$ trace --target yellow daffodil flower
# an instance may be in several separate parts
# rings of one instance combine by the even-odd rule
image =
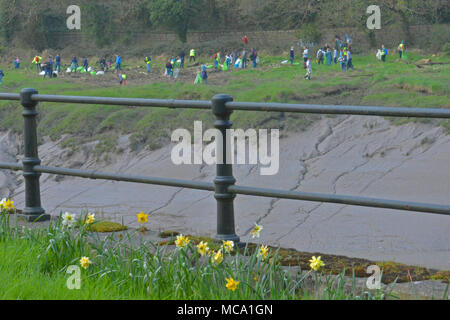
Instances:
[[[88,257],[82,257],[80,260],[80,262],[81,266],[85,269],[87,269],[91,263],[92,263]]]
[[[11,212],[15,210],[14,203],[14,202],[9,199],[2,199],[2,201],[0,203],[0,211],[3,210],[7,210],[5,211]]]
[[[175,241],[175,243],[178,248],[182,248],[189,244],[190,240],[189,238],[184,236],[181,234],[179,235],[178,235]]]
[[[222,263],[223,259],[223,254],[221,248],[218,252],[213,254],[211,259],[213,264],[218,265],[221,263]]]
[[[310,264],[310,268],[315,271],[318,271],[319,268],[325,266],[324,262],[322,261],[321,260],[321,256],[317,257],[317,259],[314,255],[310,261],[309,259]]]
[[[93,224],[91,223],[95,222],[95,214],[88,214],[88,215],[85,221],[85,224]]]
[[[226,287],[228,290],[235,291],[237,288],[240,282],[238,281],[236,281],[232,278],[226,278],[227,284],[226,282]]]
[[[229,253],[233,251],[234,246],[234,242],[232,241],[223,241],[223,247],[225,251],[225,253]]]
[[[148,214],[143,213],[145,212],[140,212],[142,213],[137,214],[137,222],[143,224],[147,223],[148,221]]]
[[[197,249],[198,253],[202,256],[205,256],[208,252],[209,251],[209,247],[207,246],[207,242],[202,241],[197,245]]]
[[[263,261],[264,260],[268,257],[268,253],[269,251],[267,246],[261,245],[261,246],[258,253],[258,257],[261,257]]]

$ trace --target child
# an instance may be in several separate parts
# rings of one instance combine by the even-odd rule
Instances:
[[[120,85],[126,85],[126,81],[127,77],[126,74],[119,73],[118,77]]]
[[[227,68],[229,68],[232,62],[232,58],[231,55],[227,55],[226,58],[226,62]]]
[[[166,64],[166,75],[170,77],[172,77],[173,67],[172,63],[169,60]]]
[[[337,64],[337,59],[338,61],[337,54],[337,50],[335,47],[333,56],[334,58],[334,64]]]
[[[310,80],[311,80],[312,70],[311,62],[310,58],[308,58],[305,64],[307,71],[305,77],[305,79]]]
[[[14,65],[15,69],[19,69],[20,67],[20,60],[17,56],[14,62]]]

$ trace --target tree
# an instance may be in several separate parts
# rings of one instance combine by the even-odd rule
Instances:
[[[166,27],[174,31],[178,36],[182,42],[186,42],[187,38],[187,32],[195,23],[194,19],[197,14],[198,17],[202,10],[203,0],[150,0],[148,5],[150,12],[150,21],[155,25]]]

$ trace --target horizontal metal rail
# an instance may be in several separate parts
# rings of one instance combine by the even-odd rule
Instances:
[[[376,116],[408,117],[425,118],[439,118],[450,119],[450,110],[446,109],[428,108],[382,107],[376,106],[353,106],[331,105],[292,104],[270,103],[235,102],[234,102],[228,102],[226,105],[227,109],[232,110],[258,111],[277,112],[312,113],[315,114],[340,114],[353,115]]]
[[[450,109],[426,108],[381,107],[379,106],[354,106],[332,105],[295,104],[275,103],[236,102],[227,102],[225,105],[227,110],[234,111],[255,111],[278,112],[306,113],[319,114],[330,114],[376,116],[408,117],[450,119]],[[195,100],[138,99],[134,98],[114,98],[79,96],[72,96],[50,95],[35,94],[31,96],[31,101],[42,102],[53,102],[68,103],[109,105],[170,108],[188,108],[210,110],[212,105],[211,101]],[[20,94],[0,93],[0,100],[20,100]]]
[[[160,185],[175,187],[180,187],[192,189],[211,191],[215,190],[213,183],[203,182],[198,181],[164,178],[144,176],[140,176],[103,172],[99,172],[94,170],[90,171],[75,169],[60,168],[44,166],[34,166],[33,170],[37,172],[44,173],[61,175],[70,176],[93,179],[107,180],[139,183],[143,184]]]
[[[450,206],[425,203],[391,200],[343,195],[337,195],[291,191],[232,185],[227,188],[230,193],[264,197],[288,199],[351,205],[368,207],[381,208],[430,213],[445,215],[450,215]],[[85,170],[61,168],[42,166],[34,166],[33,170],[37,172],[93,179],[117,181],[166,186],[210,191],[214,191],[215,187],[213,183],[195,181],[143,176],[138,176],[104,172],[100,172],[93,170]],[[4,163],[0,162],[0,168],[18,171],[23,169],[22,164],[8,163]]]
[[[311,193],[292,191],[286,191],[262,188],[239,186],[235,185],[228,188],[229,192],[237,194],[266,197],[288,199],[308,201],[332,203],[359,206],[391,209],[411,211],[431,213],[445,215],[450,215],[450,206],[425,203],[392,200],[345,195],[329,194]]]
[[[23,165],[19,163],[12,163],[0,162],[0,169],[6,169],[10,170],[17,171],[23,170]]]

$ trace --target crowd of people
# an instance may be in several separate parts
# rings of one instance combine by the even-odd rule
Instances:
[[[246,35],[242,39],[243,47],[239,50],[235,50],[223,56],[221,51],[214,53],[211,65],[202,64],[194,82],[208,84],[208,69],[212,68],[226,71],[232,68],[237,68],[246,69],[251,61],[253,68],[257,68],[260,61],[258,54],[255,48],[247,49],[249,41]],[[352,55],[352,42],[349,36],[345,35],[344,40],[337,35],[334,38],[334,45],[332,48],[328,43],[319,48],[315,56],[316,63],[330,66],[339,64],[341,71],[354,70]],[[113,66],[113,60],[103,56],[97,63],[99,70],[97,73],[89,64],[88,57],[83,57],[81,66],[79,65],[77,57],[73,57],[70,65],[67,69],[66,73],[89,73],[93,75],[102,75],[106,72],[115,72],[120,85],[126,85],[127,76],[122,71],[122,56],[116,53],[115,58],[115,66]],[[52,78],[57,77],[61,70],[61,57],[58,53],[55,57],[49,55],[48,60],[44,61],[42,57],[37,54],[31,63],[36,65],[36,71],[44,77]],[[165,75],[171,78],[177,78],[181,69],[185,67],[186,54],[182,49],[177,56],[172,58],[167,61],[165,71]],[[308,47],[304,46],[302,55],[303,61],[303,65],[306,70],[305,79],[311,80],[312,74],[312,64],[313,58]],[[376,54],[378,59],[384,63],[388,55],[388,51],[383,44]],[[193,66],[198,66],[197,59],[198,52],[194,49],[189,50],[189,63],[193,63]],[[398,47],[399,59],[406,59],[406,47],[403,40]],[[286,63],[290,61],[291,66],[295,63],[295,50],[292,46],[289,53],[289,58]],[[148,54],[144,60],[147,71],[147,73],[151,73],[151,58]],[[14,61],[14,68],[19,70],[21,62],[18,56]],[[0,84],[4,75],[3,71],[0,70]]]
[[[319,48],[315,56],[316,63],[319,65],[325,63],[329,66],[340,64],[341,71],[354,70],[351,49],[352,41],[347,35],[344,42],[337,34],[334,39],[334,49],[327,43],[322,47]],[[312,58],[308,47],[304,46],[302,55],[303,59],[304,68],[306,69],[305,79],[311,80],[312,72]],[[295,58],[295,50],[292,46],[290,50],[289,60],[291,65],[294,64]]]
[[[245,35],[242,40],[244,47],[240,50],[235,50],[223,56],[220,51],[213,54],[212,58],[213,60],[211,65],[202,64],[195,80],[194,83],[199,83],[208,84],[208,74],[207,69],[212,68],[226,71],[233,67],[245,69],[248,68],[249,61],[252,61],[253,68],[257,68],[259,61],[258,53],[255,48],[251,48],[249,52],[246,47],[248,44],[248,39]],[[177,56],[168,60],[165,67],[165,75],[172,78],[177,78],[179,73],[185,66],[185,53],[182,49]],[[189,62],[196,64],[197,51],[194,49],[189,50]],[[145,61],[148,73],[151,69],[150,64],[151,60],[150,56],[146,56]]]

